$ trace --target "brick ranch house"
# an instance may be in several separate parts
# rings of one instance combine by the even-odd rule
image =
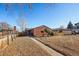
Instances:
[[[31,36],[40,36],[38,37],[44,36],[48,36],[48,33],[45,31],[50,31],[48,32],[53,33],[52,29],[44,25],[34,28],[26,30],[25,31],[26,35]]]

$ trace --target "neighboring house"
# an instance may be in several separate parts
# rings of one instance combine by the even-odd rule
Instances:
[[[56,28],[52,30],[57,33],[63,33],[63,35],[71,34],[71,30],[66,28],[60,29],[61,28]],[[62,30],[62,32],[59,31]]]
[[[16,27],[15,25],[13,29],[12,29],[9,24],[8,24],[4,22],[0,22],[0,35],[5,35],[13,33],[17,32],[16,31]]]
[[[43,36],[48,36],[48,33],[44,30],[50,31],[48,32],[53,32],[52,29],[44,25],[34,28],[26,30],[27,35],[32,36],[40,36],[38,37]]]
[[[76,23],[75,26],[76,29],[79,29],[79,23]]]
[[[79,34],[79,23],[75,23],[77,24],[74,24],[74,28],[72,30],[72,34]]]
[[[4,22],[0,22],[0,31],[1,35],[5,35],[8,34],[8,24]]]

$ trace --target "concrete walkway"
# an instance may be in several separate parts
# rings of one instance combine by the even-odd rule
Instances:
[[[33,38],[30,39],[32,40],[39,46],[48,53],[52,56],[63,56],[63,55],[50,48],[42,43]]]

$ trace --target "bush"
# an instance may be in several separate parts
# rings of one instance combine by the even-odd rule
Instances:
[[[52,36],[55,34],[52,32],[49,34]]]
[[[61,29],[60,28],[59,33],[62,33],[64,31]]]
[[[25,36],[25,33],[21,32],[20,33],[19,31],[18,36]]]

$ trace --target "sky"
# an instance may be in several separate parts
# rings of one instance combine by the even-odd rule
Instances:
[[[79,22],[79,4],[73,3],[75,4],[71,4],[65,3],[66,4],[62,3],[54,3],[50,4],[44,3],[34,3],[30,9],[28,4],[23,4],[21,9],[18,5],[19,4],[10,4],[10,5],[7,10],[10,10],[8,11],[5,10],[5,7],[6,9],[5,4],[0,4],[0,22],[6,22],[13,26],[17,26],[18,28],[17,20],[19,19],[20,11],[23,11],[23,16],[25,19],[27,23],[27,27],[29,28],[33,28],[38,26],[45,25],[51,28],[59,28],[61,26],[67,27],[67,26],[70,20],[73,24],[74,24],[78,22]]]

